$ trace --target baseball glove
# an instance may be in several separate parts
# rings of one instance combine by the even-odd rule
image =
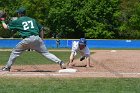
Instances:
[[[0,18],[5,18],[6,17],[6,13],[1,10],[0,11]]]

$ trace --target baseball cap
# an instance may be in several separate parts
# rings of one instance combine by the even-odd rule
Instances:
[[[26,9],[23,7],[21,7],[17,10],[16,11],[17,13],[24,14],[26,13]]]

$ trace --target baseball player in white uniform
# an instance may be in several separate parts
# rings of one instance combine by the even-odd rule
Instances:
[[[90,62],[90,51],[87,45],[87,42],[85,38],[80,38],[80,40],[78,41],[73,41],[72,46],[72,48],[70,58],[68,65],[69,67],[73,67],[74,66],[73,62],[75,57],[77,54],[78,53],[80,53],[81,56],[80,61],[84,61],[82,60],[86,59],[86,67],[91,67]]]

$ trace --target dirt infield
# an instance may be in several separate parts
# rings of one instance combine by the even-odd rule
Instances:
[[[91,62],[93,66],[94,67],[89,68],[83,67],[85,64],[85,62],[80,62],[79,59],[75,60],[75,65],[78,66],[73,68],[79,70],[75,73],[60,73],[57,71],[61,69],[60,68],[59,65],[55,64],[51,65],[31,65],[17,66],[13,65],[11,72],[0,72],[0,76],[5,76],[14,77],[12,76],[19,77],[66,77],[70,78],[79,77],[101,77],[126,78],[139,78],[140,76],[140,61],[139,63],[140,57],[140,50],[94,50],[95,54],[91,55]]]

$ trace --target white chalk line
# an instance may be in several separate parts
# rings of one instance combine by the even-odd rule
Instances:
[[[68,76],[70,74],[52,74],[48,73],[50,74],[46,73],[36,73],[38,74],[32,73],[28,74],[24,73],[16,73],[18,74],[14,73],[6,73],[8,74],[4,74],[2,75],[9,76],[26,76],[24,77],[29,76]]]
[[[83,74],[88,75],[86,74],[91,75],[93,75],[94,78],[96,74],[97,75],[102,75],[106,74],[110,75],[108,74],[113,75],[115,74],[108,72],[82,72],[68,73],[63,73],[65,72],[61,73],[27,73],[29,72],[25,73],[23,73],[19,72],[21,73],[16,72],[12,73],[14,72],[10,73],[12,72],[9,72],[5,73],[0,73],[0,76],[21,76],[25,77],[28,76],[26,77],[31,76],[31,77],[34,76],[40,76],[41,78],[41,76],[45,77],[54,76],[75,76],[77,73],[79,77],[79,74],[85,75]],[[137,76],[135,75],[140,75],[140,72],[131,72],[133,73],[129,72],[118,72],[118,74],[123,75],[130,75],[130,77]],[[104,77],[106,77],[105,75]]]
[[[129,74],[127,75],[132,74],[130,75],[136,74],[140,75],[140,72],[131,72],[133,73],[127,72],[116,72],[119,74],[125,74],[123,75],[127,74],[125,75]],[[88,74],[86,73],[92,74],[105,73],[106,74],[111,73],[112,74],[114,73],[108,72],[80,72],[83,73]]]

